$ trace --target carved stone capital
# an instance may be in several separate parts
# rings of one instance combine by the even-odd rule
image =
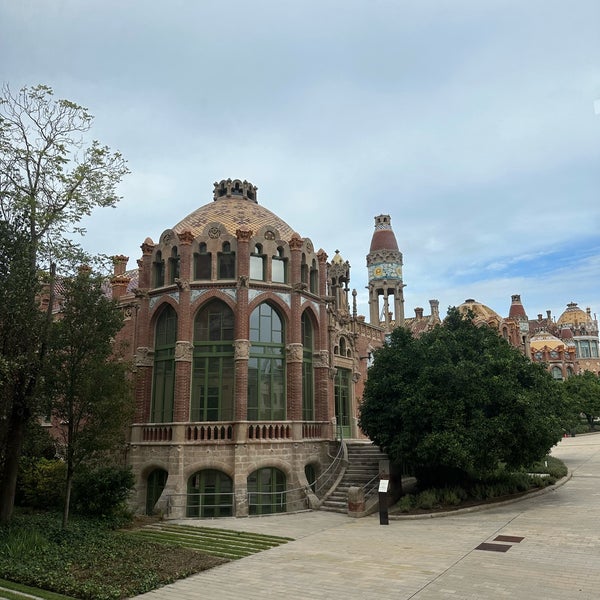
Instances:
[[[183,291],[189,291],[190,287],[190,285],[189,281],[182,279],[177,278],[176,277],[175,282],[178,288]]]
[[[322,350],[314,354],[315,359],[314,364],[314,368],[329,368],[329,352],[326,350]]]
[[[239,288],[248,288],[249,286],[249,276],[245,275],[240,275],[238,279],[237,286]]]
[[[291,250],[301,250],[303,245],[303,241],[298,234],[294,232],[289,242],[289,246]]]
[[[192,362],[193,354],[193,344],[188,341],[177,341],[175,348],[175,361],[184,362]]]
[[[329,369],[329,378],[333,380],[335,377],[337,372],[337,368],[335,367],[333,367]]]
[[[141,299],[146,299],[149,297],[149,293],[148,289],[136,288],[135,287],[132,291],[135,297]]]
[[[234,360],[248,360],[249,356],[250,348],[251,344],[249,340],[240,339],[233,341],[234,351]]]
[[[299,343],[291,343],[286,346],[287,356],[287,362],[302,362],[303,356],[303,345]]]
[[[191,231],[187,230],[186,230],[181,233],[177,235],[179,239],[181,244],[187,245],[191,245],[194,240],[194,236]]]
[[[241,228],[236,230],[236,238],[240,241],[242,241],[249,242],[252,237],[253,233],[252,231],[246,228]]]
[[[154,362],[154,350],[147,347],[137,347],[135,355],[135,367],[152,367]]]

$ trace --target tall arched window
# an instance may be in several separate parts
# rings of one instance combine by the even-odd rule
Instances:
[[[276,468],[262,468],[250,474],[247,480],[248,502],[250,515],[256,515],[277,513],[286,511],[286,478],[284,473]]]
[[[160,287],[164,286],[165,282],[164,278],[165,274],[164,261],[160,250],[156,252],[154,261],[153,262],[153,287]]]
[[[304,311],[301,321],[303,353],[302,372],[302,416],[303,420],[308,421],[314,420],[314,374],[313,365],[314,343],[314,335],[312,323],[308,314]]]
[[[308,265],[306,261],[306,256],[303,252],[302,254],[301,261],[301,282],[304,283],[308,288],[309,280],[309,274]]]
[[[175,367],[175,350],[177,334],[177,314],[171,306],[167,305],[163,310],[157,321],[155,331],[155,345],[151,415],[150,422],[171,422],[173,418]]]
[[[228,242],[224,242],[222,246],[222,251],[218,255],[218,262],[217,275],[218,279],[235,279],[235,253],[231,249],[231,244]]]
[[[316,261],[313,258],[310,270],[310,284],[309,289],[311,293],[318,294],[319,290],[319,274]]]
[[[256,280],[265,280],[265,258],[263,254],[263,250],[261,244],[256,244],[251,254],[250,259],[250,278]]]
[[[212,260],[211,253],[208,252],[206,243],[199,243],[198,252],[194,254],[194,279],[199,280],[210,280],[211,278],[212,267],[211,260]]]
[[[277,255],[272,257],[272,274],[271,278],[273,282],[281,283],[285,283],[287,279],[286,266],[287,268],[287,261],[284,255],[284,251],[282,247],[277,247]]]
[[[282,321],[278,314],[270,305],[263,303],[254,310],[250,317],[250,338],[251,344],[248,365],[248,402],[247,406],[248,420],[284,420],[286,413],[285,380],[285,341]]]
[[[174,284],[176,279],[180,278],[180,259],[177,247],[173,247],[171,253],[169,260],[169,283]]]
[[[335,403],[335,413],[338,429],[338,433],[345,438],[350,437],[351,433],[350,411],[351,391],[351,373],[349,369],[342,368],[338,367],[336,371],[334,387]]]
[[[194,327],[194,349],[190,421],[229,421],[233,419],[234,396],[234,351],[233,347],[234,327],[234,316],[232,310],[223,302],[216,300],[210,302],[198,312]]]

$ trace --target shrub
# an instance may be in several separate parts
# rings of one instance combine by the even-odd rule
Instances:
[[[59,460],[38,459],[25,457],[21,459],[18,483],[17,503],[22,506],[39,509],[56,509],[63,505],[66,474],[65,463]]]
[[[418,494],[415,501],[415,507],[422,509],[431,509],[439,505],[439,503],[435,489],[426,489]]]
[[[402,496],[397,505],[400,512],[410,512],[414,506],[413,500],[414,496],[409,494]]]
[[[76,473],[73,484],[72,504],[74,511],[80,514],[97,517],[108,517],[112,518],[127,515],[126,502],[135,482],[134,476],[130,468],[115,466],[105,466],[91,469],[87,467]]]

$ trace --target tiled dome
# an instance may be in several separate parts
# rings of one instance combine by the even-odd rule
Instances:
[[[187,230],[195,237],[201,234],[209,223],[221,223],[230,235],[235,236],[237,229],[247,229],[256,234],[263,226],[268,226],[277,231],[279,238],[286,241],[290,240],[294,231],[291,227],[276,215],[267,209],[259,205],[256,200],[256,188],[247,182],[238,180],[224,180],[219,183],[215,183],[214,201],[200,207],[187,216],[172,228],[175,233],[182,233]]]

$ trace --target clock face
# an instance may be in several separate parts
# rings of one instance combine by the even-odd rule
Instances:
[[[541,360],[543,356],[542,352],[537,352],[535,353],[535,357],[537,360]]]
[[[402,267],[396,263],[380,263],[378,264],[369,266],[368,270],[369,272],[369,279],[398,279],[402,280]]]
[[[550,356],[553,358],[558,358],[558,356],[559,356],[557,351],[554,350],[550,352]]]

